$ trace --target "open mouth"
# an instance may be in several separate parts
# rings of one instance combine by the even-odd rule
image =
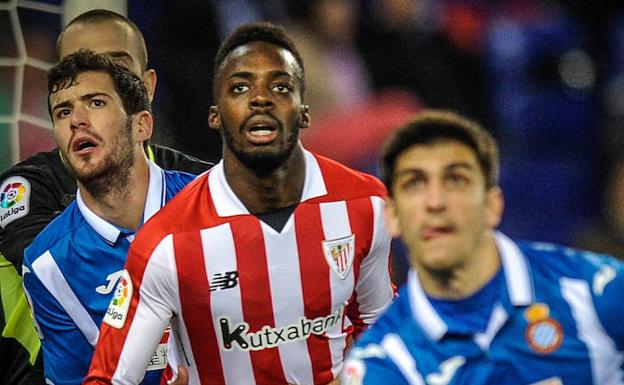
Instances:
[[[277,124],[271,119],[264,117],[253,117],[250,121],[245,131],[247,139],[254,144],[268,144],[274,141],[277,137],[279,131],[277,128]]]
[[[89,152],[98,145],[91,139],[87,138],[80,138],[76,140],[74,140],[72,147],[72,151],[79,153],[85,153]]]

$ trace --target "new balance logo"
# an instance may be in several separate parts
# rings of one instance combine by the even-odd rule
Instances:
[[[212,278],[210,285],[210,291],[213,291],[229,289],[236,287],[238,284],[238,279],[239,275],[238,271],[228,271],[230,272],[219,273],[215,273]]]

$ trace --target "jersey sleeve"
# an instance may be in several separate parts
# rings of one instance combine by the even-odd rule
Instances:
[[[390,260],[390,248],[391,238],[384,215],[384,203],[381,197],[372,197],[373,211],[373,237],[370,251],[361,264],[358,280],[355,287],[355,297],[347,307],[347,314],[355,329],[355,337],[376,320],[379,315],[385,310],[395,296],[396,290],[391,281]]]
[[[70,186],[65,186],[50,174],[46,174],[45,170],[33,170],[29,168],[23,172],[19,170],[11,174],[6,174],[0,182],[0,229],[0,251],[21,273],[21,268],[24,249],[29,245],[38,233],[75,199],[75,185],[72,192],[64,191]]]
[[[408,385],[408,383],[394,363],[390,360],[382,347],[376,344],[368,344],[365,346],[358,346],[353,348],[350,352],[345,362],[341,377],[341,383],[353,385],[376,385],[381,384]]]
[[[137,384],[141,382],[152,357],[173,315],[179,312],[177,297],[176,268],[173,256],[172,236],[165,237],[152,251],[141,243],[140,234],[131,246],[123,276],[120,280],[101,327],[100,336],[90,368],[84,384],[110,384],[120,379],[125,384]]]
[[[92,347],[63,308],[48,290],[26,260],[24,266],[23,282],[27,298],[31,306],[35,320],[35,324],[41,340],[43,352],[44,370],[46,379],[55,385],[72,384],[80,383],[88,368],[89,361],[84,359],[84,354],[91,355]]]
[[[622,321],[624,318],[624,306],[622,306],[622,293],[624,293],[624,263],[611,257],[591,255],[592,262],[596,268],[589,282],[592,294],[592,298],[598,317],[606,332],[613,340],[616,344],[619,351],[624,351],[624,325]]]

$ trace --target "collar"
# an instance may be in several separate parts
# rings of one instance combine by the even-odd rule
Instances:
[[[500,232],[495,232],[495,240],[501,258],[509,300],[513,306],[529,306],[534,300],[534,293],[527,263],[524,256],[516,244],[509,238]],[[430,303],[423,290],[416,273],[410,269],[407,285],[408,300],[411,308],[413,318],[431,339],[438,341],[447,333],[448,327]]]
[[[228,183],[224,172],[223,159],[218,164],[214,166],[208,176],[208,184],[217,214],[221,217],[225,217],[239,215],[248,215],[249,211],[235,194]],[[304,186],[300,202],[328,194],[320,167],[317,160],[312,153],[304,149],[305,173]]]
[[[85,203],[81,196],[80,190],[78,187],[76,199],[78,208],[85,219],[92,229],[98,233],[108,244],[115,244],[120,238],[120,236],[125,237],[131,242],[134,237],[134,233],[116,226],[100,217],[91,210]],[[151,161],[148,161],[149,169],[149,182],[143,217],[143,224],[164,205],[166,184],[164,178],[164,174],[161,168]]]

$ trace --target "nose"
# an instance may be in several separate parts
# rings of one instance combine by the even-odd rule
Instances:
[[[429,212],[441,212],[445,210],[446,206],[446,195],[444,187],[441,183],[432,183],[427,186],[425,204],[426,202],[426,207]]]
[[[252,96],[250,101],[250,105],[251,109],[269,109],[273,107],[273,102],[269,90],[258,89]]]
[[[88,117],[87,110],[82,104],[78,104],[73,107],[71,114],[70,121],[70,129],[77,129],[81,127],[84,127],[88,125]]]

